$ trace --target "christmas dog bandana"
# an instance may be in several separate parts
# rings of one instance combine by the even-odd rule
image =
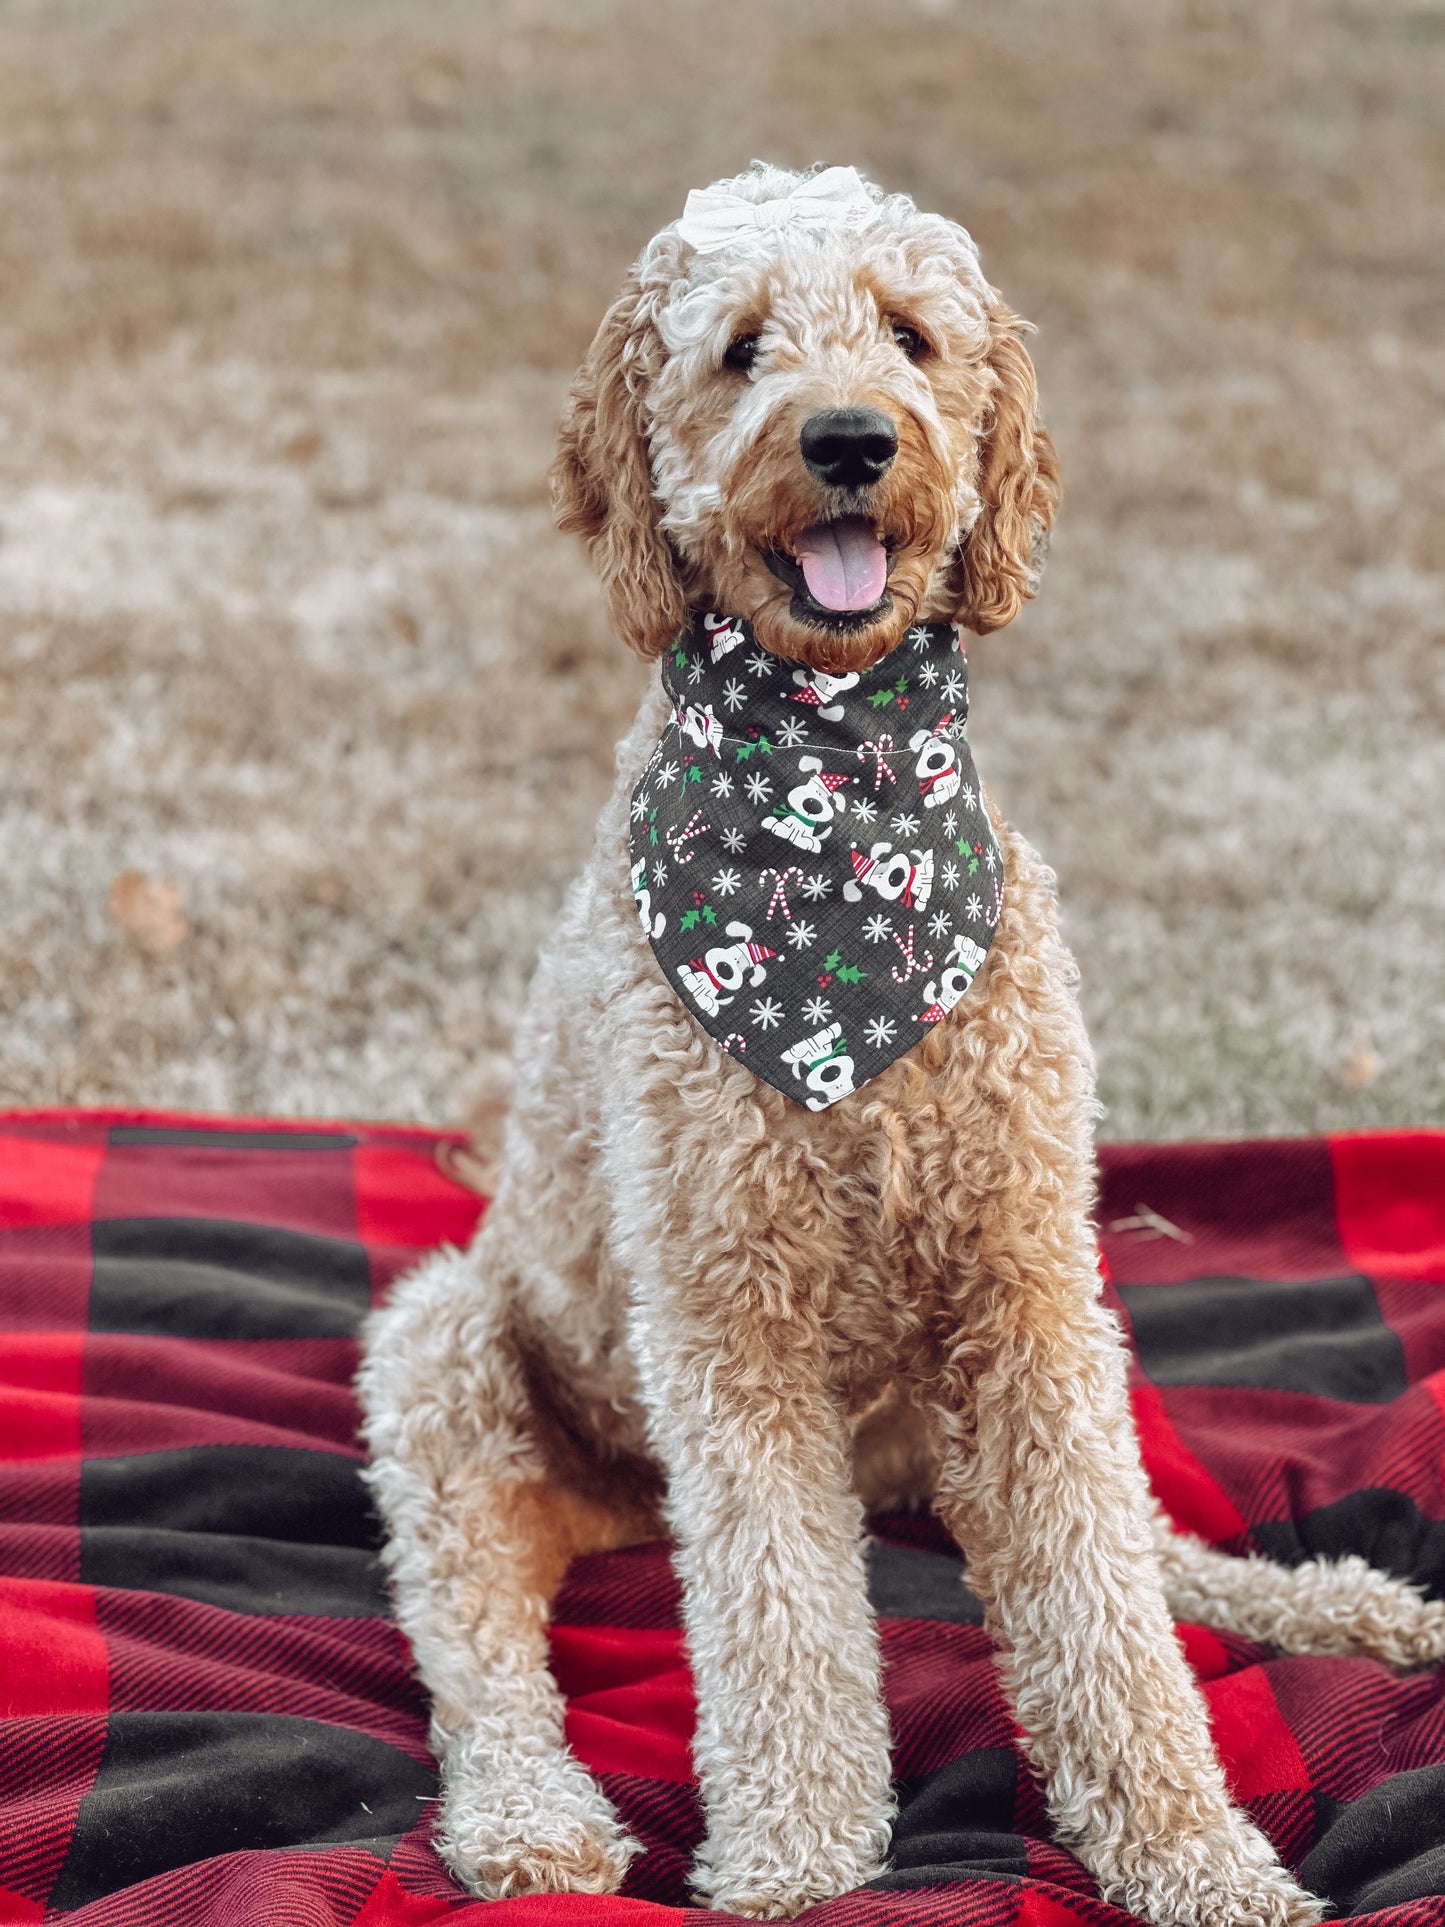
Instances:
[[[959,632],[949,624],[915,625],[889,656],[868,671],[832,677],[764,651],[740,618],[701,613],[662,663],[673,714],[632,795],[631,880],[644,931],[670,984],[703,1028],[756,1075],[815,1111],[824,1109],[876,1076],[920,1041],[964,996],[992,941],[1002,902],[1002,862],[965,737],[968,673]]]

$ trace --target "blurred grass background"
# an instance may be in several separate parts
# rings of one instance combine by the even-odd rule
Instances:
[[[583,559],[551,532],[543,478],[565,382],[632,254],[696,186],[751,159],[850,161],[970,227],[992,279],[1040,328],[1035,351],[1068,493],[1042,596],[1012,631],[975,645],[972,739],[984,777],[1058,870],[1115,1137],[1445,1121],[1445,649],[1445,7],[1394,0],[1134,0],[704,6],[691,0],[208,0],[0,0],[0,1102],[119,1101],[444,1120],[458,1116],[505,1039],[539,941],[583,850],[643,673],[610,639]]]

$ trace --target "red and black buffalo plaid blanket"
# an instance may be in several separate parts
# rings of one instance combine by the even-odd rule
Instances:
[[[428,1844],[435,1771],[405,1645],[389,1618],[349,1392],[358,1319],[420,1250],[470,1234],[480,1202],[443,1174],[435,1134],[382,1127],[244,1124],[112,1112],[0,1116],[0,1925],[64,1920],[77,1927],[392,1927],[442,1921],[530,1927],[703,1927],[687,1902],[686,1869],[700,1826],[688,1755],[694,1707],[668,1553],[661,1545],[578,1562],[558,1604],[552,1650],[574,1744],[646,1846],[622,1897],[466,1902]],[[1286,1559],[1348,1551],[1445,1589],[1445,1132],[1249,1144],[1105,1149],[1104,1258],[1138,1350],[1137,1413],[1150,1475],[1177,1520],[1223,1545]],[[890,1873],[870,1889],[810,1911],[812,1927],[1104,1927],[1125,1921],[1048,1833],[956,1556],[925,1521],[879,1519],[870,1564],[894,1731],[900,1812]],[[1445,1921],[1445,1685],[1433,1675],[1397,1678],[1370,1661],[1281,1659],[1242,1640],[1184,1627],[1235,1793],[1336,1913],[1400,1927]]]

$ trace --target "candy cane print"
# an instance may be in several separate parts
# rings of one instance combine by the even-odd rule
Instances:
[[[786,887],[789,877],[801,882],[803,872],[796,866],[789,866],[781,871],[772,867],[765,868],[759,872],[759,885],[763,884],[770,875],[775,879],[773,892],[766,913],[767,920],[771,920],[775,909],[781,905],[785,921],[792,922],[792,913],[786,897]]]
[[[747,1049],[747,1039],[740,1033],[732,1032],[720,1041],[720,1047],[725,1053],[732,1054],[732,1046],[736,1043],[740,1052],[745,1053]]]
[[[915,927],[910,921],[906,943],[894,933],[893,940],[903,954],[904,961],[907,967],[901,976],[896,966],[889,971],[894,980],[900,984],[906,984],[914,973],[921,974],[932,971],[934,962],[932,951],[924,951],[922,963],[914,958]]]
[[[877,740],[869,739],[859,744],[856,751],[857,756],[861,761],[871,754],[875,760],[874,794],[880,790],[883,777],[887,776],[890,782],[896,784],[898,776],[885,757],[895,751],[892,736],[885,732]]]
[[[694,850],[684,847],[694,838],[701,834],[702,810],[695,810],[685,826],[680,830],[669,831],[666,839],[679,865],[690,862],[695,854]]]

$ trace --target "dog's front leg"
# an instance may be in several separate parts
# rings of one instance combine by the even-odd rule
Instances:
[[[818,1243],[789,1212],[789,1188],[774,1170],[711,1174],[703,1190],[720,1204],[716,1222],[679,1185],[652,1222],[668,1225],[665,1247],[642,1261],[634,1340],[656,1448],[669,1473],[669,1502],[699,1706],[694,1754],[708,1825],[694,1884],[718,1908],[762,1918],[790,1916],[809,1903],[850,1890],[879,1871],[891,1821],[888,1727],[879,1696],[876,1632],[866,1592],[860,1505],[851,1488],[849,1438],[840,1412],[825,1386]]]
[[[1122,1339],[1098,1296],[1091,1242],[1082,1223],[1067,1255],[1052,1228],[1031,1237],[1029,1202],[1016,1199],[999,1216],[986,1207],[979,1245],[999,1260],[975,1299],[945,1377],[938,1507],[968,1554],[970,1582],[989,1605],[991,1623],[1007,1650],[1007,1674],[1031,1755],[1044,1776],[1055,1830],[1095,1874],[1105,1895],[1161,1927],[1302,1927],[1322,1912],[1279,1865],[1267,1841],[1230,1802],[1201,1699],[1168,1614],[1151,1540],[1150,1501],[1129,1416]]]

